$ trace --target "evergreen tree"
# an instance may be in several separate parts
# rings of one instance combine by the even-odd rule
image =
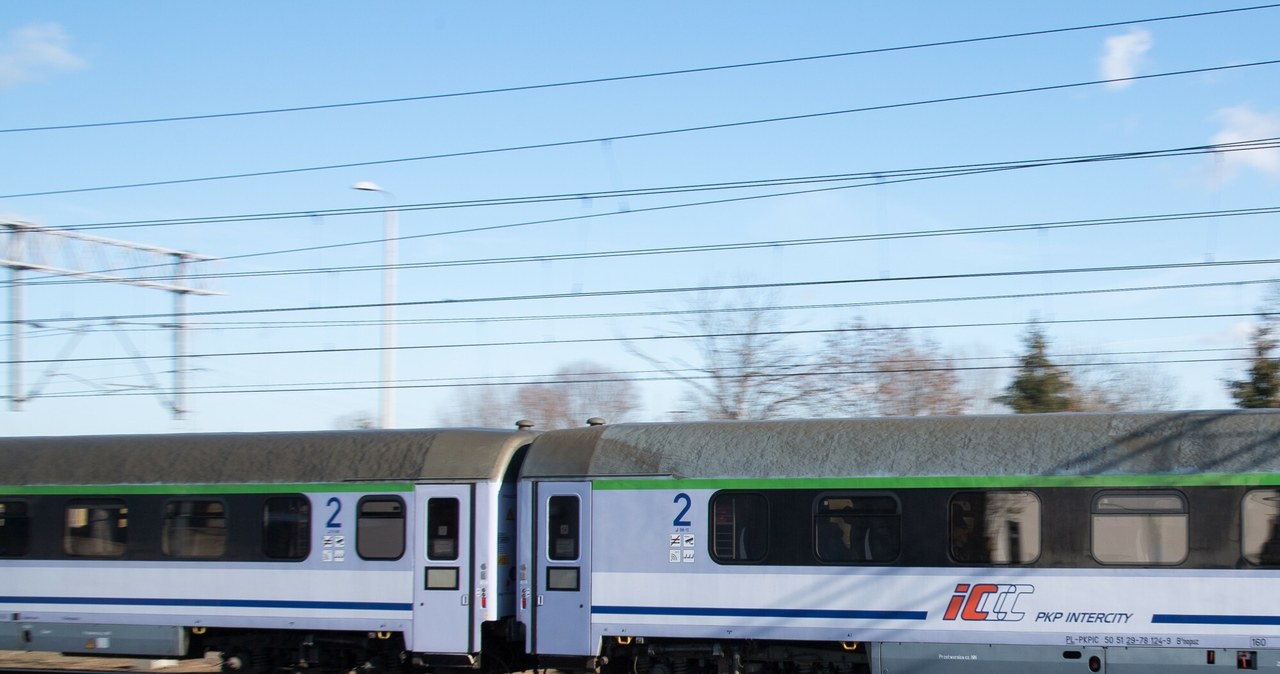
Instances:
[[[1264,323],[1258,326],[1253,337],[1253,361],[1246,379],[1227,382],[1232,396],[1239,408],[1280,408],[1280,360],[1272,356],[1278,344],[1272,334],[1272,324]]]
[[[1077,406],[1074,397],[1075,387],[1066,371],[1050,362],[1047,356],[1047,341],[1041,327],[1033,325],[1024,339],[1027,351],[1022,357],[1018,373],[1002,395],[995,398],[995,402],[1006,405],[1020,414],[1073,411]]]

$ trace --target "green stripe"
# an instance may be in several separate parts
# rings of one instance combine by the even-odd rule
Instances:
[[[409,492],[413,490],[413,483],[329,483],[275,484],[229,484],[187,484],[171,485],[157,484],[135,485],[68,485],[0,486],[0,495],[159,495],[182,494],[267,494],[292,493],[377,492]]]
[[[976,476],[807,478],[666,479],[599,479],[592,482],[593,490],[708,490],[731,489],[740,490],[827,489],[1026,488],[1061,487],[1180,487],[1203,486],[1280,486],[1280,473],[1250,473],[1240,474],[1206,473],[1202,474],[1147,474],[1129,475],[1111,474],[1088,476]]]

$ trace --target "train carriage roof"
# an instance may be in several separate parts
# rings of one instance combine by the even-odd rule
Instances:
[[[546,432],[533,443],[522,469],[522,476],[532,478],[655,475],[696,478],[855,476],[977,476],[1280,472],[1280,411],[1226,411],[1124,414],[1065,414],[733,422],[625,424]]]
[[[532,431],[469,430],[381,430],[310,432],[12,438],[0,439],[0,485],[161,484],[287,483],[328,483],[348,481],[460,481],[501,479],[514,454],[536,436]]]

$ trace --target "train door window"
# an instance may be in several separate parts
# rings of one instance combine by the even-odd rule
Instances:
[[[1182,563],[1188,555],[1188,511],[1185,497],[1179,492],[1102,492],[1094,498],[1092,510],[1092,552],[1095,559],[1102,564],[1174,565]]]
[[[405,547],[405,512],[403,500],[398,497],[365,497],[359,501],[356,538],[359,557],[368,560],[394,560],[402,557]]]
[[[554,495],[548,499],[548,559],[555,561],[573,561],[579,558],[580,505],[578,495]]]
[[[955,493],[949,503],[950,523],[950,549],[952,558],[957,562],[965,564],[1029,564],[1039,558],[1041,543],[1041,505],[1038,496],[1029,491],[974,491]]]
[[[307,498],[299,495],[267,498],[263,508],[262,549],[264,556],[272,559],[291,560],[302,560],[308,557],[310,550],[310,533],[311,527],[310,504]]]
[[[216,558],[224,556],[226,549],[227,526],[226,507],[222,501],[207,499],[193,500],[172,500],[165,503],[162,525],[161,548],[164,556],[179,558]]]
[[[27,502],[19,501],[0,501],[0,557],[20,557],[26,555],[28,550],[30,533]]]
[[[428,548],[427,553],[428,559],[442,561],[457,560],[459,553],[459,501],[455,498],[432,498],[428,500],[427,510]]]
[[[1242,502],[1242,555],[1248,563],[1260,566],[1280,566],[1280,489],[1255,489],[1246,493]]]
[[[820,561],[834,563],[891,563],[898,558],[901,546],[900,507],[897,498],[888,494],[860,493],[827,494],[819,495],[815,505],[814,537],[817,556]]]
[[[69,556],[119,557],[124,555],[127,543],[128,519],[128,508],[122,500],[103,500],[90,501],[76,500],[68,503],[65,509],[64,550]]]
[[[711,555],[718,563],[746,563],[763,561],[767,553],[769,536],[769,513],[768,502],[764,494],[744,492],[717,492],[711,499],[710,508],[712,523]]]

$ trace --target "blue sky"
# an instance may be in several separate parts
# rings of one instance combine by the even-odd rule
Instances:
[[[18,3],[0,17],[0,217],[54,228],[282,212],[317,214],[287,219],[80,229],[83,233],[226,258],[209,269],[226,275],[369,265],[374,270],[216,278],[207,283],[222,295],[188,298],[192,313],[371,304],[380,299],[382,214],[339,215],[333,210],[777,179],[1163,150],[1280,137],[1280,65],[1250,65],[1280,59],[1274,39],[1280,8],[960,44],[592,84],[261,115],[39,131],[23,129],[378,101],[834,54],[1246,7],[1212,2],[605,3],[227,2],[213,3]],[[1029,319],[1043,320],[1056,354],[1120,353],[1112,361],[1207,360],[1142,366],[1168,375],[1180,408],[1228,407],[1222,380],[1237,373],[1249,326],[1263,301],[1280,240],[1272,214],[656,256],[400,269],[399,301],[433,303],[398,308],[397,343],[406,347],[518,341],[559,341],[527,346],[405,349],[397,355],[396,427],[442,424],[465,392],[437,385],[461,378],[545,375],[583,358],[620,370],[653,369],[617,342],[564,343],[576,339],[652,336],[672,331],[674,317],[487,322],[479,318],[666,311],[688,307],[690,295],[655,294],[439,304],[443,300],[753,283],[874,280],[772,290],[769,301],[797,305],[880,303],[868,307],[787,311],[787,328],[820,331],[852,318],[918,329],[954,355],[972,358],[1014,357]],[[1261,150],[1056,166],[909,182],[882,179],[848,189],[696,207],[649,210],[684,203],[819,187],[573,199],[560,202],[400,212],[401,264],[956,229],[1276,207],[1280,151]],[[174,303],[169,293],[107,284],[44,284],[31,277],[22,297],[30,326],[23,353],[24,365],[25,389],[40,389],[19,411],[0,410],[0,431],[7,435],[322,429],[349,415],[376,413],[378,308],[192,316],[191,353],[307,350],[315,353],[194,358],[188,382],[197,390],[180,422],[145,387],[169,385],[168,359],[125,360],[132,353],[163,356],[172,350],[164,318],[128,319],[113,329],[104,317],[164,314]],[[653,383],[644,386],[644,419],[662,419],[683,406],[678,385]],[[903,281],[901,277],[1154,265],[1139,271]],[[224,392],[319,381],[344,391],[279,393]],[[793,116],[805,119],[631,138],[625,136]],[[89,189],[278,171],[289,173],[131,188]],[[644,346],[657,357],[690,359],[688,343]],[[1146,79],[988,97],[984,95],[1138,76]],[[393,198],[349,189],[362,179],[380,184]],[[1173,268],[1169,264],[1251,261],[1248,265]],[[281,321],[328,321],[326,327],[282,327]],[[1077,293],[1175,284],[1179,289]],[[455,235],[450,231],[559,220]],[[1055,323],[1139,316],[1160,320]],[[536,150],[493,150],[589,140]],[[989,299],[921,303],[965,295]]]

